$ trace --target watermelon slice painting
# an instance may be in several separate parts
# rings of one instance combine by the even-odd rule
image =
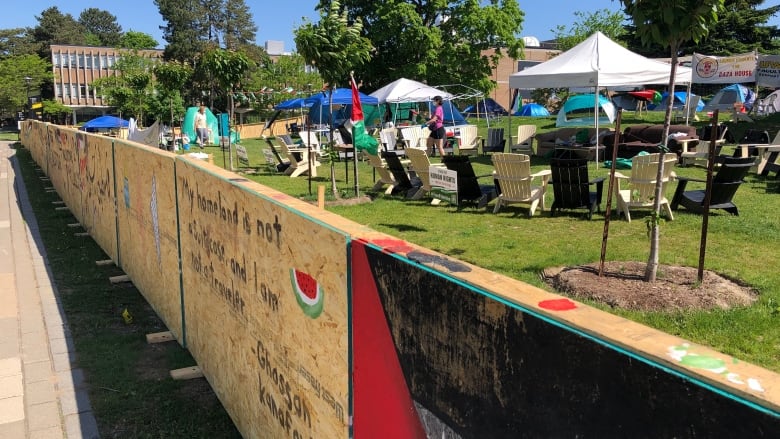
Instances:
[[[324,293],[318,283],[313,277],[306,273],[295,269],[290,269],[290,275],[294,294],[299,305],[306,315],[315,320],[323,312]]]

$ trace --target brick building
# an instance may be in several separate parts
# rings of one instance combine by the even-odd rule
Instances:
[[[537,47],[531,47],[527,46],[523,49],[524,57],[522,60],[512,59],[506,56],[501,58],[497,67],[492,73],[492,79],[497,83],[497,87],[488,95],[509,111],[511,107],[510,101],[512,90],[509,88],[508,81],[511,74],[521,70],[531,65],[549,60],[560,52],[549,42],[543,42]],[[494,53],[496,49],[491,49],[483,52],[483,55],[489,55]]]
[[[51,45],[51,60],[53,71],[53,85],[54,99],[72,109],[72,123],[90,119],[96,116],[104,115],[110,112],[111,107],[106,104],[103,97],[91,84],[95,79],[118,74],[114,67],[117,60],[121,58],[123,49],[103,47],[60,45]],[[158,59],[162,58],[163,50],[137,50],[139,56]]]

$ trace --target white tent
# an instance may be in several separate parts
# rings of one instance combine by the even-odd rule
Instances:
[[[370,96],[377,98],[380,104],[387,103],[428,102],[432,100],[434,96],[441,96],[445,101],[453,99],[453,95],[447,92],[410,79],[401,78],[381,88],[370,94]]]
[[[660,84],[668,84],[671,71],[670,64],[646,58],[619,45],[600,32],[596,32],[584,41],[571,49],[545,62],[513,74],[509,76],[509,88],[531,89],[536,88],[581,87],[609,87],[629,85]],[[692,71],[689,67],[677,66],[676,83],[690,83]]]

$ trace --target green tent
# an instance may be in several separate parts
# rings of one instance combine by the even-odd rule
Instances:
[[[190,140],[190,144],[196,144],[197,142],[196,134],[194,128],[194,121],[195,115],[198,111],[199,107],[189,107],[186,112],[183,120],[182,129],[182,133],[188,136]],[[215,115],[206,107],[205,111],[208,128],[210,133],[208,143],[212,145],[219,144],[219,140],[218,121]]]

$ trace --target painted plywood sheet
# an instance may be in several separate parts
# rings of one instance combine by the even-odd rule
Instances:
[[[364,255],[356,254],[353,244],[353,267],[370,271],[373,284],[381,299],[396,348],[387,356],[397,355],[410,391],[426,421],[427,435],[440,437],[442,429],[468,437],[511,437],[519,431],[530,437],[602,436],[653,437],[736,435],[755,438],[780,427],[777,406],[777,375],[695,344],[519,282],[390,237],[369,232]],[[355,427],[359,426],[360,398],[355,394]],[[363,293],[357,286],[353,293],[355,297]],[[366,258],[360,267],[358,257]]]
[[[50,133],[49,140],[48,168],[51,182],[57,193],[74,215],[78,215],[82,211],[80,206],[81,196],[79,170],[79,149],[84,147],[85,134],[69,128],[55,126]]]
[[[112,260],[117,260],[117,233],[115,207],[116,200],[114,174],[113,149],[112,139],[104,136],[86,134],[84,138],[84,146],[78,148],[79,156],[79,187],[81,194],[80,212],[76,215],[84,228]]]
[[[115,166],[117,189],[117,212],[119,235],[118,263],[179,341],[183,342],[181,294],[179,267],[177,210],[175,194],[174,155],[156,148],[151,148],[132,142],[115,140],[114,145]]]
[[[288,196],[269,197],[263,187],[195,159],[179,158],[177,162],[177,190],[181,220],[181,240],[187,345],[244,437],[348,438],[349,397],[348,337],[347,236],[310,217],[315,209],[308,205],[298,205],[299,210],[283,204],[283,199],[295,204]]]

